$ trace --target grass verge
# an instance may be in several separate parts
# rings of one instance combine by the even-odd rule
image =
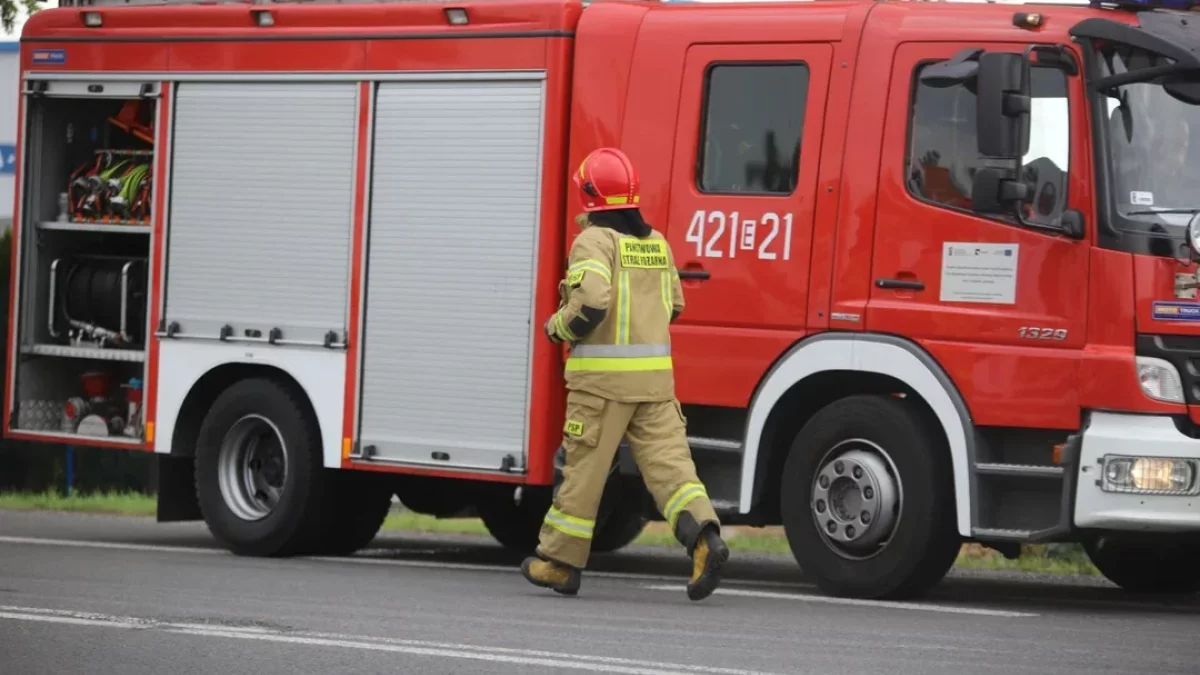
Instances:
[[[1023,547],[1022,556],[1015,560],[1008,560],[993,550],[974,544],[967,544],[961,550],[956,563],[959,568],[1019,571],[1047,574],[1092,576],[1099,574],[1079,546],[1072,544],[1033,545]],[[154,496],[136,493],[102,493],[65,496],[52,491],[42,493],[0,492],[0,510],[44,510],[142,516],[154,516],[156,509]],[[383,530],[488,536],[487,530],[478,519],[439,519],[406,511],[393,511],[384,522]],[[724,534],[731,549],[748,553],[790,555],[789,546],[781,528],[727,527]],[[636,546],[677,547],[677,543],[665,523],[652,521],[635,542]]]

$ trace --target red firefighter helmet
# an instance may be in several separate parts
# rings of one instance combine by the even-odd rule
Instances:
[[[573,177],[574,181],[580,192],[580,198],[585,211],[589,212],[631,208],[637,208],[640,200],[639,190],[640,182],[637,172],[629,158],[619,149],[607,147],[594,150],[586,157]]]

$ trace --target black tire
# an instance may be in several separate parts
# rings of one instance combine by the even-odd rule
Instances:
[[[373,541],[391,509],[393,493],[383,477],[357,472],[341,470],[326,470],[329,483],[331,501],[320,549],[323,554],[334,556],[348,556],[365,547]]]
[[[953,565],[962,543],[957,532],[953,476],[946,444],[922,409],[910,401],[890,396],[861,395],[840,399],[816,413],[795,436],[783,469],[781,495],[781,514],[787,538],[795,559],[824,592],[836,596],[873,599],[917,597],[938,583]],[[822,466],[834,467],[832,450],[855,450],[855,444],[869,454],[883,448],[890,461],[886,474],[898,473],[901,498],[893,512],[895,516],[889,536],[852,558],[838,552],[817,523],[818,506],[833,514],[833,489],[830,493],[829,507],[811,505],[814,483]],[[868,494],[882,501],[872,490],[850,488],[846,502]],[[846,521],[834,529],[848,534],[853,523]],[[888,516],[880,515],[875,526],[886,522]],[[860,524],[863,538],[871,529]],[[831,515],[822,515],[825,525],[832,521]]]
[[[540,529],[546,513],[551,504],[552,495],[549,489],[526,486],[522,490],[522,496],[519,504],[514,498],[515,488],[508,488],[491,492],[480,498],[476,505],[480,519],[496,541],[506,548],[519,553],[532,553],[538,544]]]
[[[322,466],[322,446],[319,426],[297,392],[273,378],[256,378],[236,382],[217,397],[205,418],[198,433],[195,467],[195,485],[200,510],[211,533],[235,554],[251,556],[287,556],[308,553],[320,544],[322,517],[327,501],[326,481]],[[282,442],[282,456],[286,458],[286,473],[280,482],[281,490],[277,503],[261,519],[248,519],[238,514],[223,495],[219,474],[222,442],[240,420],[247,426],[265,420],[274,427],[263,442],[264,449],[276,442],[267,438],[277,433]]]
[[[592,552],[603,553],[614,552],[632,543],[644,530],[647,520],[639,510],[628,508],[623,504],[611,511],[602,523],[598,522],[592,545]]]
[[[1200,576],[1196,575],[1195,565],[1200,553],[1200,539],[1168,534],[1154,537],[1139,536],[1105,535],[1085,540],[1083,546],[1089,558],[1102,575],[1126,592],[1141,594],[1193,594],[1200,591]]]
[[[563,482],[561,469],[565,462],[565,451],[561,446],[555,455],[554,488],[525,488],[521,504],[516,504],[509,489],[489,493],[477,503],[476,507],[481,519],[493,537],[505,547],[523,553],[531,553],[538,544],[540,531],[545,515],[552,503],[553,491]],[[613,552],[631,543],[643,530],[647,521],[637,509],[645,490],[640,483],[618,473],[615,457],[602,494],[596,519],[591,550],[598,553]]]

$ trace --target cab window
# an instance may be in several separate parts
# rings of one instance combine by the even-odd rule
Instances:
[[[697,188],[703,193],[739,194],[791,194],[797,183],[801,140],[809,79],[808,67],[802,63],[732,63],[712,65],[706,73],[701,141],[697,169]]]
[[[909,142],[905,171],[909,192],[918,198],[947,208],[970,211],[974,175],[977,169],[989,165],[1004,166],[1006,162],[980,156],[977,147],[975,114],[976,96],[964,85],[940,88],[924,84],[914,76],[915,89],[910,113]],[[1033,203],[1026,206],[1025,218],[1032,222],[1053,223],[1066,204],[1066,177],[1069,166],[1069,112],[1066,74],[1055,68],[1036,66],[1032,69],[1031,88],[1032,94],[1029,149],[1022,162],[1024,179],[1038,188]]]

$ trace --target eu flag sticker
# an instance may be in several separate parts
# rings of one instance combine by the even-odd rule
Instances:
[[[1182,302],[1154,301],[1152,315],[1154,320],[1191,321],[1200,321],[1200,303]]]
[[[66,63],[66,49],[34,49],[32,52],[32,62],[36,65],[62,65]]]

